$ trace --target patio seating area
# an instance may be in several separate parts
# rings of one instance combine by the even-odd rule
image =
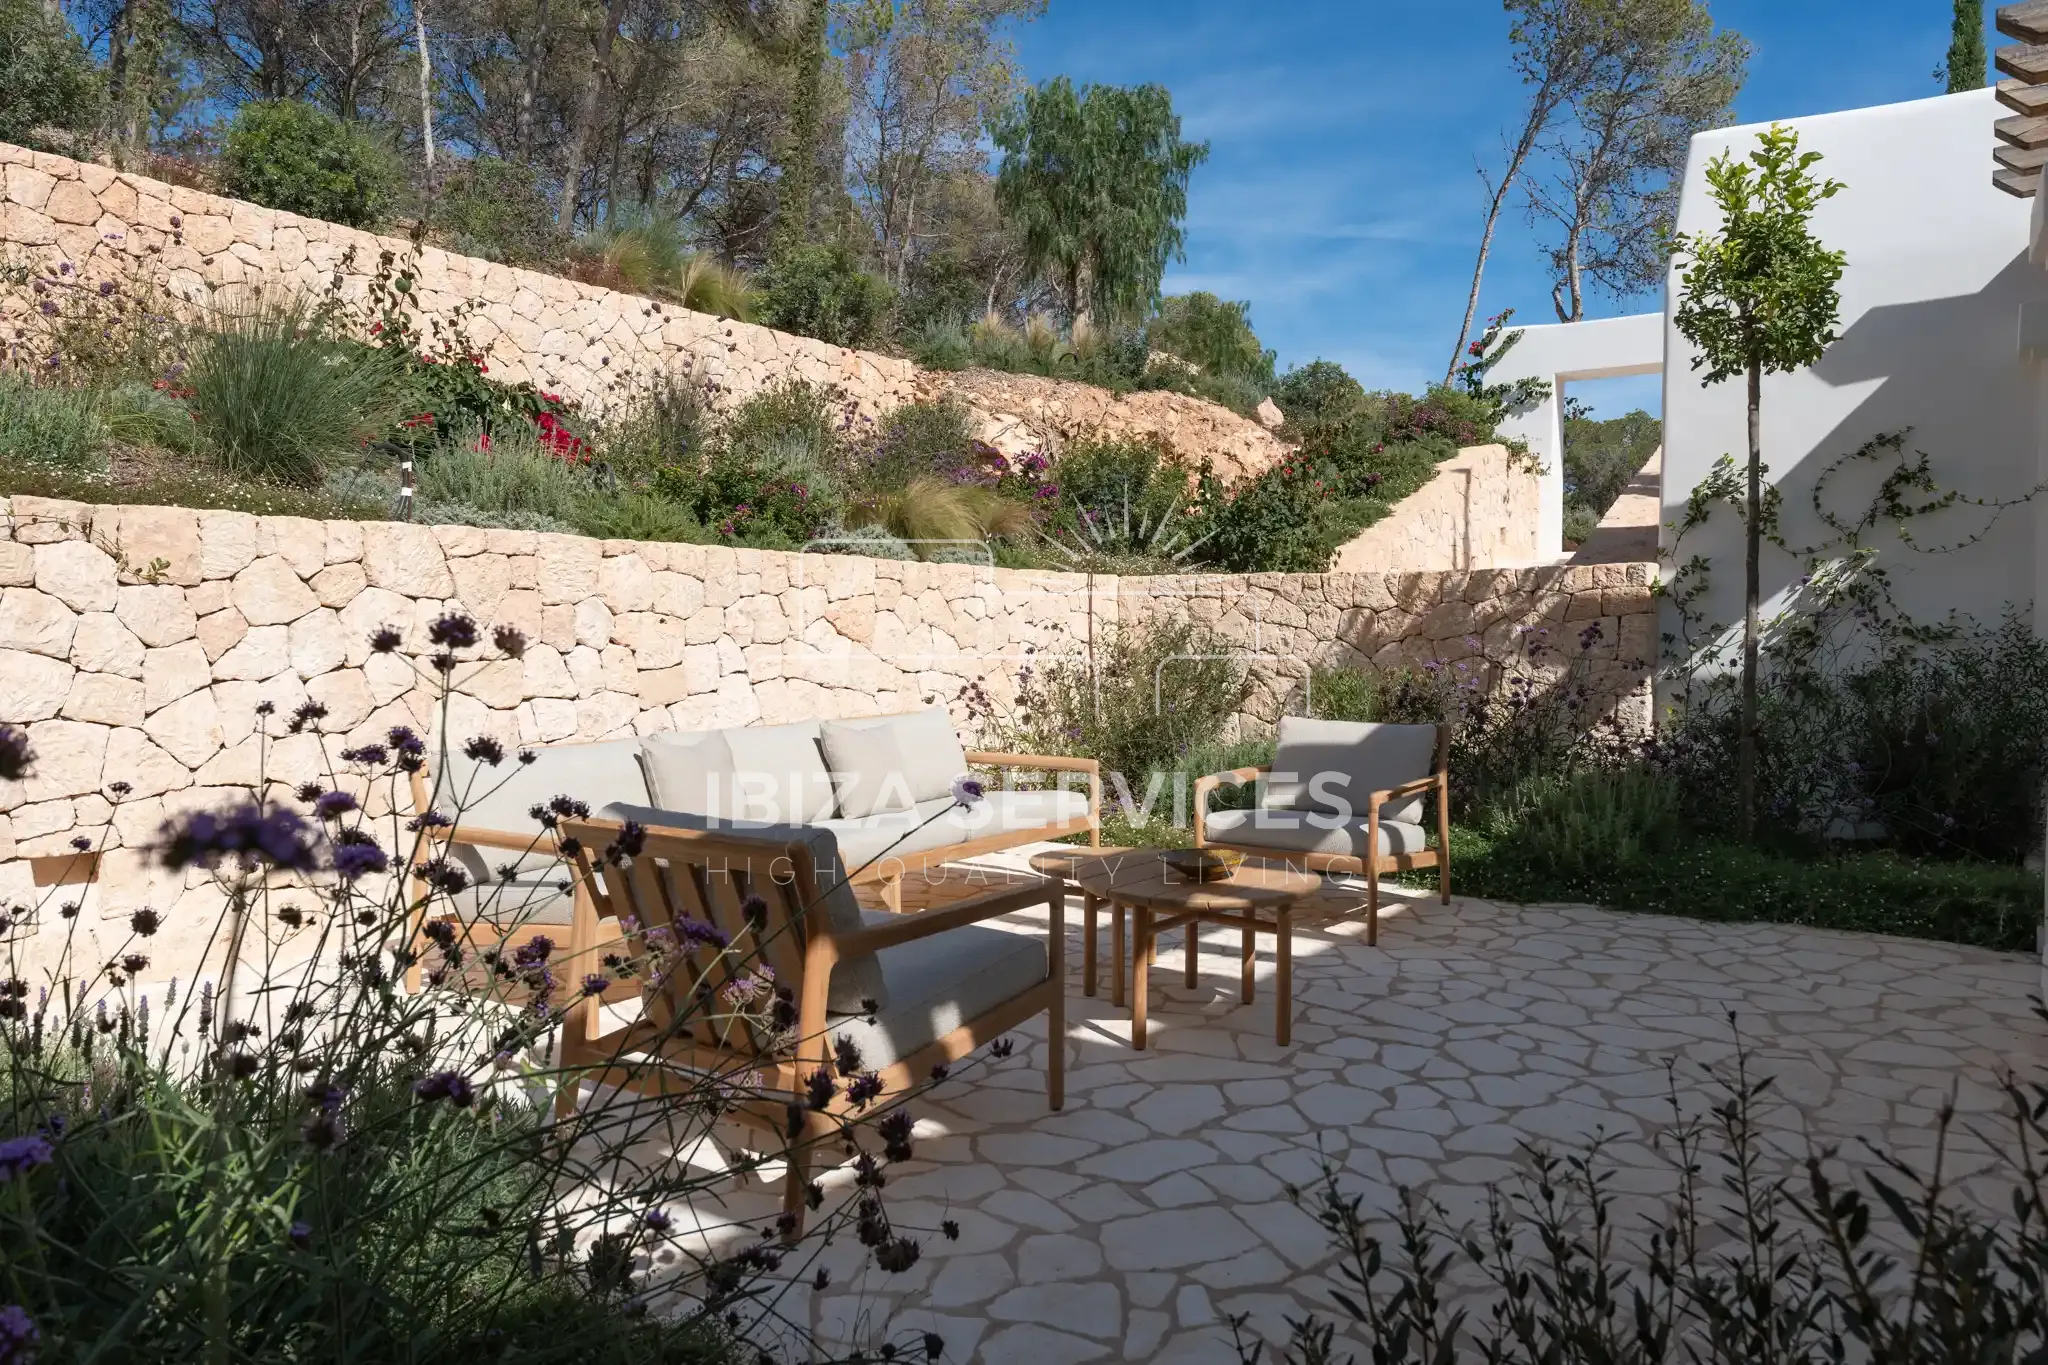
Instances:
[[[1691,1113],[1718,1097],[1702,1068],[1732,1063],[1739,1031],[1754,1074],[1778,1078],[1762,1113],[1777,1157],[1868,1140],[1919,1166],[1930,1160],[1936,1111],[1952,1095],[1961,1117],[1948,1160],[1964,1195],[1994,1211],[2004,1203],[1981,1132],[1995,1133],[2008,1069],[2028,1077],[2048,1056],[2048,1029],[2032,1013],[2039,964],[2017,956],[1923,942],[1764,925],[1710,924],[1573,907],[1523,907],[1389,890],[1379,946],[1367,947],[1362,920],[1297,927],[1292,948],[1296,1013],[1291,1045],[1275,1045],[1268,996],[1240,1005],[1236,933],[1214,929],[1195,988],[1181,983],[1178,936],[1161,943],[1147,1052],[1130,1048],[1130,1011],[1082,993],[1079,898],[1066,908],[1065,1109],[1047,1112],[1044,1016],[1018,1027],[1014,1056],[916,1099],[916,1160],[890,1175],[889,1216],[922,1241],[922,1259],[903,1275],[863,1271],[864,1251],[848,1236],[822,1253],[830,1285],[813,1291],[814,1262],[795,1265],[774,1313],[843,1349],[936,1331],[951,1362],[1235,1361],[1225,1318],[1249,1312],[1252,1331],[1279,1344],[1289,1317],[1328,1312],[1329,1238],[1290,1198],[1288,1187],[1312,1184],[1326,1158],[1370,1210],[1388,1211],[1403,1185],[1438,1199],[1460,1220],[1481,1213],[1487,1187],[1513,1178],[1524,1142],[1572,1149],[1601,1134],[1625,1204],[1644,1210],[1671,1188],[1672,1172],[1656,1135],[1670,1123],[1672,1084]],[[735,1240],[771,1223],[782,1202],[772,1180],[693,1211],[708,1245]],[[1046,933],[1043,905],[989,922],[1022,936]],[[975,867],[1022,872],[1036,845],[976,859]],[[1272,938],[1261,935],[1255,967],[1265,986],[1274,965]],[[825,1175],[829,1202],[851,1193],[851,1170]],[[937,1235],[944,1219],[958,1222],[957,1242]]]

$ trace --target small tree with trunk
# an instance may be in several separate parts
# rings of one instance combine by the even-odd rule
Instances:
[[[1710,194],[1723,216],[1720,232],[1683,234],[1674,239],[1673,254],[1683,274],[1674,325],[1698,351],[1692,363],[1710,385],[1746,376],[1748,446],[1744,609],[1738,783],[1743,838],[1754,835],[1755,816],[1761,539],[1763,531],[1761,397],[1764,374],[1792,372],[1816,363],[1836,338],[1845,254],[1827,249],[1811,232],[1811,217],[1819,205],[1846,187],[1812,173],[1822,155],[1799,151],[1797,131],[1774,123],[1747,159],[1726,152],[1709,163],[1706,173]]]

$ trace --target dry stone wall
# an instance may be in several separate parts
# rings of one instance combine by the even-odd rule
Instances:
[[[177,923],[201,926],[211,892],[198,874],[167,874],[145,852],[167,816],[234,800],[263,774],[287,784],[330,779],[341,751],[403,723],[429,733],[442,725],[422,661],[428,624],[451,609],[521,629],[531,642],[524,659],[463,666],[447,706],[446,733],[532,744],[914,709],[979,681],[1000,705],[1014,702],[1021,667],[1078,652],[1121,622],[1194,619],[1235,644],[1251,662],[1256,688],[1242,721],[1265,724],[1296,700],[1310,664],[1466,664],[1513,654],[1530,636],[1591,641],[1572,655],[1611,707],[1644,724],[1655,624],[1649,565],[1435,573],[1111,578],[447,527],[257,517],[237,512],[79,504],[18,496],[0,506],[0,720],[25,726],[39,761],[26,782],[0,782],[0,907],[34,898],[31,859],[66,854],[78,837],[106,847],[87,922],[114,936],[135,907],[184,905]],[[284,719],[308,699],[326,711],[304,734],[285,734]],[[385,624],[405,632],[405,650],[376,655],[367,642]]]
[[[418,261],[418,297],[425,319],[447,319],[467,305],[466,334],[490,356],[493,376],[561,392],[596,412],[625,400],[648,378],[685,364],[718,386],[714,401],[728,405],[793,378],[838,387],[859,413],[875,417],[907,402],[956,390],[1003,448],[1049,451],[1081,431],[1162,435],[1192,460],[1212,456],[1220,470],[1254,473],[1281,458],[1286,448],[1259,425],[1219,406],[1176,394],[1115,395],[1088,385],[1024,378],[1013,384],[922,371],[908,360],[848,349],[542,273],[427,248]],[[362,298],[387,252],[405,260],[410,243],[0,142],[0,245],[39,269],[69,268],[87,281],[150,279],[186,301],[205,302],[224,289],[279,285],[315,293],[337,284],[346,298]],[[11,312],[39,306],[43,300],[17,289],[4,303]]]
[[[1430,482],[1397,505],[1389,515],[1340,548],[1332,563],[1333,573],[1376,572],[1393,568],[1422,571],[1527,565],[1537,562],[1542,482],[1527,461],[1498,444],[1468,448],[1441,464]]]

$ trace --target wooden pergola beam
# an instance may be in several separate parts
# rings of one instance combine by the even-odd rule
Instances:
[[[2001,141],[2011,146],[2029,149],[2048,146],[2048,116],[2035,116],[2017,115],[1996,121],[1994,132]]]
[[[2028,2],[2003,6],[1996,11],[1996,30],[2003,35],[2028,44],[2048,44],[2048,0],[2026,0]]]
[[[2006,75],[2030,85],[2048,84],[2048,45],[2037,44],[2003,46],[1995,51],[1994,58],[1996,69]]]
[[[2001,167],[2021,172],[2038,173],[2043,166],[2048,164],[2048,146],[2032,149],[2002,146],[1994,149],[1994,159]]]
[[[2014,79],[2000,81],[1996,88],[1996,96],[2000,104],[2020,114],[2031,117],[2048,116],[2048,86],[2036,86]]]
[[[1993,172],[1993,183],[1995,187],[2017,198],[2025,199],[2034,197],[2039,187],[2039,176],[2025,173],[2001,167]]]

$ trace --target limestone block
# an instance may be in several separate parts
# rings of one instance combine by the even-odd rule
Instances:
[[[142,575],[157,559],[167,563],[156,582],[188,587],[200,584],[202,555],[198,513],[188,509],[138,506],[117,506],[104,509],[95,516],[94,531],[100,543],[122,554],[131,574]]]
[[[544,533],[537,538],[536,586],[545,605],[576,604],[592,597],[598,590],[600,555],[596,543],[584,538]]]
[[[697,578],[681,573],[664,571],[653,574],[653,597],[650,604],[653,610],[676,618],[686,618],[696,613],[704,604],[704,586]]]
[[[560,652],[549,645],[530,645],[523,660],[522,694],[523,698],[575,698],[579,690]]]
[[[671,668],[681,662],[686,643],[683,623],[673,618],[648,612],[636,612],[617,617],[613,626],[613,638],[632,650],[638,667],[644,670]]]
[[[601,692],[577,703],[577,735],[585,739],[596,740],[622,737],[631,733],[633,723],[640,710],[640,704],[635,696],[614,692]]]
[[[67,719],[112,726],[140,726],[144,718],[144,689],[141,681],[110,674],[79,673],[75,677],[60,714]]]
[[[231,598],[249,625],[256,627],[285,624],[296,620],[318,607],[318,600],[285,558],[273,555],[256,559],[235,578]]]
[[[623,554],[601,560],[599,592],[606,606],[614,613],[646,611],[652,605],[654,594],[654,575],[639,554]]]
[[[339,669],[310,680],[305,686],[309,697],[325,706],[329,714],[318,724],[320,731],[330,733],[346,733],[362,723],[375,708],[377,703],[364,671],[357,669]]]
[[[249,626],[237,609],[230,607],[199,619],[196,626],[196,637],[210,659],[216,661],[246,638]]]
[[[13,837],[22,845],[27,856],[37,856],[43,851],[39,841],[53,835],[69,836],[77,824],[75,803],[66,797],[22,806],[15,809],[10,816]],[[52,847],[48,852],[57,852],[58,848]]]
[[[91,613],[81,617],[73,641],[71,661],[76,667],[89,672],[114,674],[140,680],[145,647],[112,613]]]
[[[637,692],[639,673],[630,650],[620,645],[610,645],[601,650],[601,665],[604,690],[633,694]]]
[[[372,656],[371,641],[372,635],[388,625],[408,634],[414,611],[414,604],[391,590],[374,586],[364,588],[339,613],[347,644],[347,663],[359,667]]]
[[[32,586],[34,579],[34,554],[32,546],[11,541],[0,542],[0,587],[23,586]]]
[[[83,183],[76,181],[60,181],[53,188],[44,207],[44,212],[56,223],[89,226],[97,222],[102,213],[98,200]]]
[[[449,565],[456,599],[486,628],[501,623],[496,614],[511,588],[511,567],[509,558],[501,555],[473,552],[466,556],[452,559]]]
[[[106,750],[105,773],[109,780],[129,783],[129,800],[150,798],[191,785],[192,777],[185,765],[159,747],[140,729],[125,726],[111,732]]]
[[[487,542],[486,529],[461,525],[435,525],[432,530],[446,557],[451,559],[476,555],[484,552]]]
[[[118,588],[114,562],[105,552],[84,541],[65,541],[36,547],[36,587],[78,612],[111,612],[116,605]]]
[[[567,652],[565,662],[575,686],[578,699],[593,696],[603,688],[604,673],[602,656],[598,650],[585,646],[576,646]]]
[[[325,525],[325,557],[328,564],[357,562],[361,560],[364,548],[364,523],[353,521],[327,521]]]
[[[194,213],[185,216],[184,231],[186,240],[192,249],[203,255],[216,255],[225,251],[236,239],[230,218],[214,214]]]
[[[73,611],[57,598],[31,588],[8,588],[0,591],[0,649],[20,649],[60,659],[67,658],[76,629],[77,618]]]
[[[120,587],[115,610],[116,619],[146,648],[162,647],[192,638],[197,631],[197,618],[188,603],[186,591],[167,585],[133,585]]]
[[[402,696],[420,683],[420,678],[409,658],[397,654],[371,654],[361,666],[375,706],[383,706]]]
[[[410,597],[444,599],[454,594],[454,585],[443,553],[431,527],[402,523],[369,523],[364,528],[363,564],[370,584]]]
[[[339,617],[332,609],[320,607],[297,619],[288,628],[290,664],[301,679],[310,679],[342,667],[348,656],[348,636]]]
[[[666,707],[694,695],[690,685],[689,670],[681,665],[665,669],[641,672],[637,680],[638,694],[642,704],[651,707]]]
[[[211,690],[217,707],[225,743],[232,745],[260,731],[276,735],[286,733],[285,719],[309,698],[303,684],[293,673],[285,672],[271,678],[255,682],[243,680],[216,683]],[[266,703],[272,708],[269,718],[259,712],[259,708]]]
[[[219,580],[204,583],[185,592],[186,602],[196,617],[202,618],[228,608],[230,601],[231,581]]]
[[[574,701],[551,697],[538,697],[525,704],[530,708],[538,743],[552,743],[575,736],[578,722],[578,712]]]
[[[213,672],[216,680],[259,680],[273,677],[291,667],[290,638],[288,628],[282,625],[251,626],[243,640],[214,661]]]
[[[211,681],[211,663],[203,647],[195,640],[187,640],[175,645],[146,652],[143,665],[144,705],[147,712],[153,713],[175,701],[208,686]]]
[[[310,578],[326,564],[326,535],[324,523],[298,517],[265,517],[259,521],[257,548],[259,557],[275,556],[285,561],[301,579]]]
[[[257,518],[249,514],[229,511],[211,511],[198,514],[201,549],[200,576],[204,580],[233,578],[257,559]]]
[[[198,769],[194,775],[194,782],[201,786],[253,787],[265,774],[265,746],[263,741],[252,734],[226,747]],[[268,777],[283,779],[274,762],[269,765]]]
[[[589,598],[575,604],[573,621],[576,643],[601,649],[610,644],[613,638],[614,621],[612,613],[600,599]]]
[[[522,701],[524,672],[523,664],[518,660],[499,659],[480,665],[468,664],[459,669],[456,675],[456,686],[459,691],[475,697],[494,709],[513,709]]]
[[[23,784],[25,798],[30,803],[97,792],[101,786],[103,764],[110,731],[106,725],[54,718],[28,726],[31,746],[37,757],[36,765]]]
[[[189,769],[197,768],[220,750],[223,740],[219,709],[210,690],[200,690],[169,704],[149,716],[142,728],[153,741]]]
[[[56,224],[45,215],[10,201],[0,204],[0,238],[18,246],[48,246],[56,243]]]
[[[54,176],[22,164],[14,163],[5,166],[5,196],[8,202],[30,209],[40,210],[45,207],[57,183]]]
[[[0,649],[0,716],[17,725],[52,718],[58,714],[71,690],[75,670],[63,660],[21,650]]]
[[[328,565],[313,575],[309,585],[321,605],[338,610],[347,606],[367,585],[367,576],[360,563],[345,562]]]

